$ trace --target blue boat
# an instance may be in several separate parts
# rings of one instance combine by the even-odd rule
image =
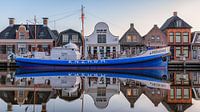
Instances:
[[[115,59],[111,59],[91,60],[73,60],[45,59],[28,58],[22,57],[17,57],[16,60],[16,65],[22,68],[30,68],[32,69],[34,67],[38,69],[44,69],[42,70],[49,69],[56,70],[60,70],[89,71],[105,71],[105,72],[109,71],[120,72],[129,73],[144,74],[148,74],[148,76],[159,78],[167,78],[167,75],[164,71],[162,75],[154,75],[157,74],[161,74],[156,72],[158,70],[162,70],[167,71],[168,63],[168,57],[170,52],[169,47],[165,47],[167,48],[153,49],[155,50],[149,50],[141,55],[133,57],[119,58]],[[153,73],[148,71],[153,69],[156,73],[154,74],[150,74]]]
[[[139,74],[131,74],[119,73],[101,72],[88,72],[78,71],[80,72],[74,71],[63,71],[45,72],[38,72],[31,70],[33,71],[26,72],[28,71],[18,70],[15,75],[16,78],[32,78],[49,77],[61,77],[65,76],[84,77],[101,77],[112,78],[129,79],[137,81],[142,83],[145,84],[150,87],[155,87],[165,89],[170,89],[170,83],[167,83],[169,82],[165,80],[161,80],[153,78],[142,76]]]

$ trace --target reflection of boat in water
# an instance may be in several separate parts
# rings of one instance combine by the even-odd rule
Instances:
[[[123,76],[122,74],[136,75],[137,74],[141,76],[145,76],[150,77],[161,79],[167,79],[168,77],[168,73],[167,69],[156,69],[148,70],[150,69],[143,70],[139,69],[131,70],[122,71],[124,70],[118,71],[120,70],[86,70],[88,69],[84,70],[81,70],[69,69],[65,67],[56,67],[45,66],[41,67],[33,67],[19,68],[16,70],[18,74],[31,73],[44,72],[48,72],[52,73],[56,71],[66,71],[70,72],[70,71],[74,72],[72,71],[77,71],[77,73],[80,72],[78,73],[82,72],[87,73],[85,72],[90,73],[92,73],[97,74],[94,72],[99,72],[103,73],[104,72],[112,74],[116,73],[117,74],[121,74]]]
[[[115,78],[119,78],[123,80],[124,79],[129,79],[138,81],[150,87],[154,87],[159,88],[169,89],[170,86],[168,82],[167,84],[165,81],[149,77],[142,76],[138,74],[139,75],[135,74],[131,74],[119,73],[101,72],[83,72],[79,71],[81,72],[67,71],[62,71],[58,72],[41,72],[29,73],[31,72],[27,73],[22,73],[16,72],[16,77],[20,78],[21,77],[31,77],[29,78],[38,77],[43,77],[60,76],[58,77],[63,76],[73,76],[78,77],[76,76],[81,77],[102,77]]]
[[[59,69],[72,70],[77,71],[75,70],[95,71],[107,71],[128,72],[128,73],[133,71],[135,73],[142,74],[143,70],[145,72],[144,74],[149,74],[149,76],[156,77],[162,77],[163,75],[167,76],[165,75],[167,74],[162,74],[162,76],[154,76],[155,74],[146,73],[145,71],[152,70],[166,70],[167,68],[168,62],[167,58],[169,53],[169,47],[165,47],[167,48],[153,49],[155,50],[149,50],[140,56],[123,58],[111,59],[91,60],[75,60],[55,59],[48,59],[24,58],[16,58],[16,62],[18,66],[23,67],[30,67],[43,68],[47,67],[48,68]]]

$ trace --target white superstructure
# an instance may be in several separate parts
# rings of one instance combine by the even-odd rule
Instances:
[[[70,42],[70,43],[67,44],[62,47],[57,47],[51,48],[53,49],[51,51],[49,56],[48,53],[44,52],[35,52],[34,54],[34,58],[41,59],[45,59],[60,60],[77,60],[81,58],[81,53],[80,55],[79,49],[76,44]]]

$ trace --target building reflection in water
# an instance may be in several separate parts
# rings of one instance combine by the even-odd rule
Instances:
[[[74,100],[79,99],[83,99],[80,97],[85,95],[83,94],[88,94],[93,100],[95,106],[99,109],[105,109],[109,104],[109,102],[112,96],[122,93],[130,104],[130,108],[134,108],[134,105],[138,99],[139,100],[141,95],[144,94],[154,105],[156,107],[160,104],[164,105],[167,110],[171,112],[182,112],[191,107],[192,105],[192,97],[196,100],[200,100],[200,72],[196,71],[169,71],[170,79],[170,89],[166,89],[153,87],[149,87],[143,83],[137,80],[117,77],[109,77],[82,76],[75,75],[77,76],[51,76],[29,77],[15,77],[13,72],[1,72],[0,81],[1,85],[0,90],[0,98],[7,103],[7,111],[12,112],[13,105],[23,105],[27,104],[34,105],[42,105],[41,112],[47,112],[47,108],[46,104],[50,99],[54,99],[58,97],[68,102],[76,101]],[[84,99],[86,103],[88,99]]]

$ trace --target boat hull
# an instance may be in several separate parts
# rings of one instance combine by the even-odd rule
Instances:
[[[93,71],[118,72],[125,73],[144,74],[147,76],[154,77],[158,78],[167,77],[167,67],[168,63],[167,59],[167,55],[161,54],[158,55],[148,56],[143,57],[129,58],[114,59],[106,60],[73,60],[75,61],[67,60],[48,60],[42,59],[22,58],[16,58],[17,67],[18,66],[20,66],[22,68],[40,70],[40,71],[43,70],[43,71],[48,70],[54,70],[52,71],[61,70],[65,70],[84,71]],[[152,71],[153,69],[154,73],[152,75]],[[166,58],[164,61],[163,58]],[[159,72],[162,71],[162,73]]]

